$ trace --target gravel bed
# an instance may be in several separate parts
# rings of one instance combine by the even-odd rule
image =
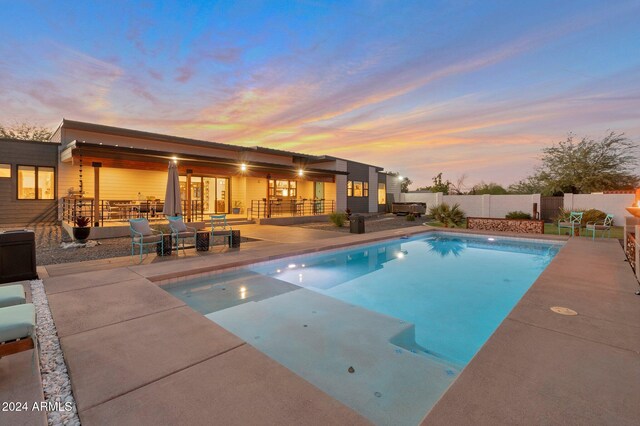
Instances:
[[[36,252],[36,261],[38,266],[109,258],[127,256],[131,256],[131,237],[126,237],[97,240],[98,244],[94,247],[80,247],[63,249],[59,246],[63,242],[72,242],[72,238],[67,233],[60,225],[43,225],[29,227],[35,232]],[[153,227],[164,232],[168,232],[168,226],[154,224]],[[214,244],[223,244],[223,237],[216,237]],[[253,240],[242,236],[241,242],[253,241]]]
[[[72,394],[71,385],[56,329],[49,307],[42,280],[31,280],[32,303],[35,305],[37,322],[36,331],[38,343],[40,366],[44,397],[48,407],[55,406],[60,407],[58,411],[47,411],[48,425],[80,425],[75,399]]]
[[[391,214],[386,214],[368,217],[365,217],[365,233],[369,233],[387,230],[403,228],[407,227],[418,226],[425,222],[425,218],[416,218],[415,221],[408,221],[405,216],[398,216]],[[349,222],[346,222],[343,227],[337,227],[332,223],[328,221],[326,222],[317,222],[293,225],[289,225],[291,226],[345,233],[350,233]]]

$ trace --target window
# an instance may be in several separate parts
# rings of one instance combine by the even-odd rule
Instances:
[[[54,168],[50,167],[24,166],[18,166],[18,176],[17,185],[18,183],[17,193],[18,199],[55,199],[55,172]]]
[[[11,178],[11,165],[9,164],[0,164],[0,178]]]
[[[363,195],[363,183],[358,181],[354,181],[353,186],[353,196],[356,197],[362,197]]]
[[[386,205],[386,184],[384,183],[378,183],[378,204],[381,205]]]
[[[291,197],[295,198],[297,195],[297,182],[288,180],[269,180],[269,198],[277,197],[275,198],[284,197]]]
[[[368,182],[364,182],[363,185],[363,196],[368,198],[369,192]]]
[[[348,181],[347,184],[347,195],[348,197],[352,197],[353,195],[353,181]]]

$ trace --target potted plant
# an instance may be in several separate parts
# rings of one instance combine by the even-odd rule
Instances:
[[[234,206],[232,209],[232,214],[240,214],[241,212],[242,202],[240,201],[236,201],[234,202]]]
[[[78,216],[75,220],[75,225],[73,228],[73,235],[74,239],[80,243],[86,243],[91,231],[91,227],[89,226],[90,222],[90,218],[85,216]]]

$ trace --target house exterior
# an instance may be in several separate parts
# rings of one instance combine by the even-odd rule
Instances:
[[[317,219],[332,212],[350,209],[352,213],[376,213],[387,209],[389,178],[380,167],[326,155],[311,155],[260,147],[245,147],[63,119],[48,142],[0,140],[0,152],[7,163],[0,163],[0,182],[0,193],[4,200],[11,200],[0,206],[0,223],[25,224],[43,221],[60,220],[69,224],[79,215],[90,216],[94,227],[108,226],[135,217],[161,218],[167,180],[168,163],[175,160],[179,172],[184,215],[189,222],[207,221],[210,214],[226,214],[230,217],[247,218],[267,223],[283,217]]]
[[[31,225],[39,223],[52,223],[58,220],[57,174],[59,147],[57,143],[4,139],[0,139],[0,226],[13,225]]]

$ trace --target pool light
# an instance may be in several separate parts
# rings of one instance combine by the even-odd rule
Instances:
[[[488,241],[495,241],[495,238],[490,237],[489,236]]]
[[[289,264],[288,267],[290,269],[296,268],[296,264]]]

